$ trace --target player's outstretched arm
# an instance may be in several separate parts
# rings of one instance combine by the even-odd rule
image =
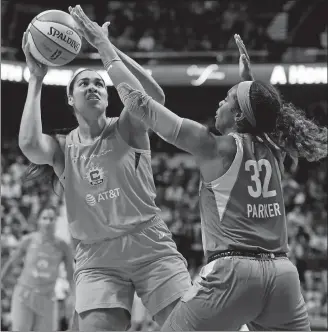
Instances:
[[[112,45],[119,57],[125,65],[130,71],[140,82],[147,94],[159,103],[164,104],[165,100],[165,96],[163,90],[150,74],[140,65],[134,60],[126,54],[120,50],[114,45]],[[111,22],[105,22],[102,26],[103,31],[109,39],[109,33],[108,29]]]
[[[134,89],[124,82],[118,86],[118,91],[126,106],[127,111],[131,113],[135,118],[143,122],[156,133],[165,140],[181,149],[194,155],[194,156],[206,159],[211,159],[217,143],[215,137],[210,133],[206,127],[199,123],[191,120],[182,118],[172,112],[164,106],[160,104],[147,95]]]
[[[165,95],[163,90],[151,75],[140,65],[134,60],[113,45],[114,48],[122,61],[135,77],[139,80],[145,91],[148,95],[161,104],[164,105],[165,101]]]
[[[37,62],[32,56],[29,50],[29,46],[26,33],[24,33],[22,44],[23,50],[30,73],[27,96],[22,116],[19,133],[19,147],[27,158],[32,162],[36,164],[48,164],[52,166],[54,157],[56,150],[60,148],[55,139],[42,133],[41,109],[40,106],[42,83],[47,71],[47,67],[44,65]]]

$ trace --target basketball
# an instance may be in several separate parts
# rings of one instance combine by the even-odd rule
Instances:
[[[35,17],[29,25],[27,31],[30,48],[31,53],[36,60],[48,66],[61,66],[69,63],[79,54],[82,43],[82,38],[76,28],[76,24],[73,18],[68,13],[58,10],[49,10],[41,13]]]

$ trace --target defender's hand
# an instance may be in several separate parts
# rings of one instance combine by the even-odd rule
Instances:
[[[251,68],[250,59],[245,46],[241,38],[238,34],[234,34],[235,41],[239,50],[240,55],[239,60],[239,72],[241,79],[245,81],[248,80],[254,80],[254,77]]]
[[[82,9],[80,5],[76,5],[78,6],[68,8],[70,14],[75,21],[77,25],[77,29],[90,44],[96,48],[98,47],[98,45],[105,41],[108,41],[108,33],[109,32],[105,33],[103,28],[99,26],[96,22],[91,21]]]

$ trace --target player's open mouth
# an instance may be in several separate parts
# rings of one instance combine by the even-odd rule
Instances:
[[[100,100],[100,98],[96,95],[92,94],[88,96],[87,99],[90,100]]]

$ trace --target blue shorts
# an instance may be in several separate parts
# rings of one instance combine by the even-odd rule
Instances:
[[[247,324],[250,331],[255,330],[261,331],[278,330],[310,331],[310,325],[305,303],[301,291],[298,273],[296,268],[288,258],[266,259],[256,259],[238,256],[219,258],[204,266],[200,274],[199,281],[195,282],[193,286],[182,298],[175,307],[162,327],[161,331],[209,331],[214,330],[218,331],[227,330],[238,331],[243,324]]]
[[[179,298],[191,287],[191,281],[186,262],[182,255],[178,252],[174,241],[164,221],[157,217],[143,228],[115,239],[107,240],[91,244],[78,243],[76,250],[76,269],[74,278],[76,283],[76,310],[79,314],[89,310],[103,308],[123,308],[131,313],[132,305],[135,291],[151,314],[153,316]]]

